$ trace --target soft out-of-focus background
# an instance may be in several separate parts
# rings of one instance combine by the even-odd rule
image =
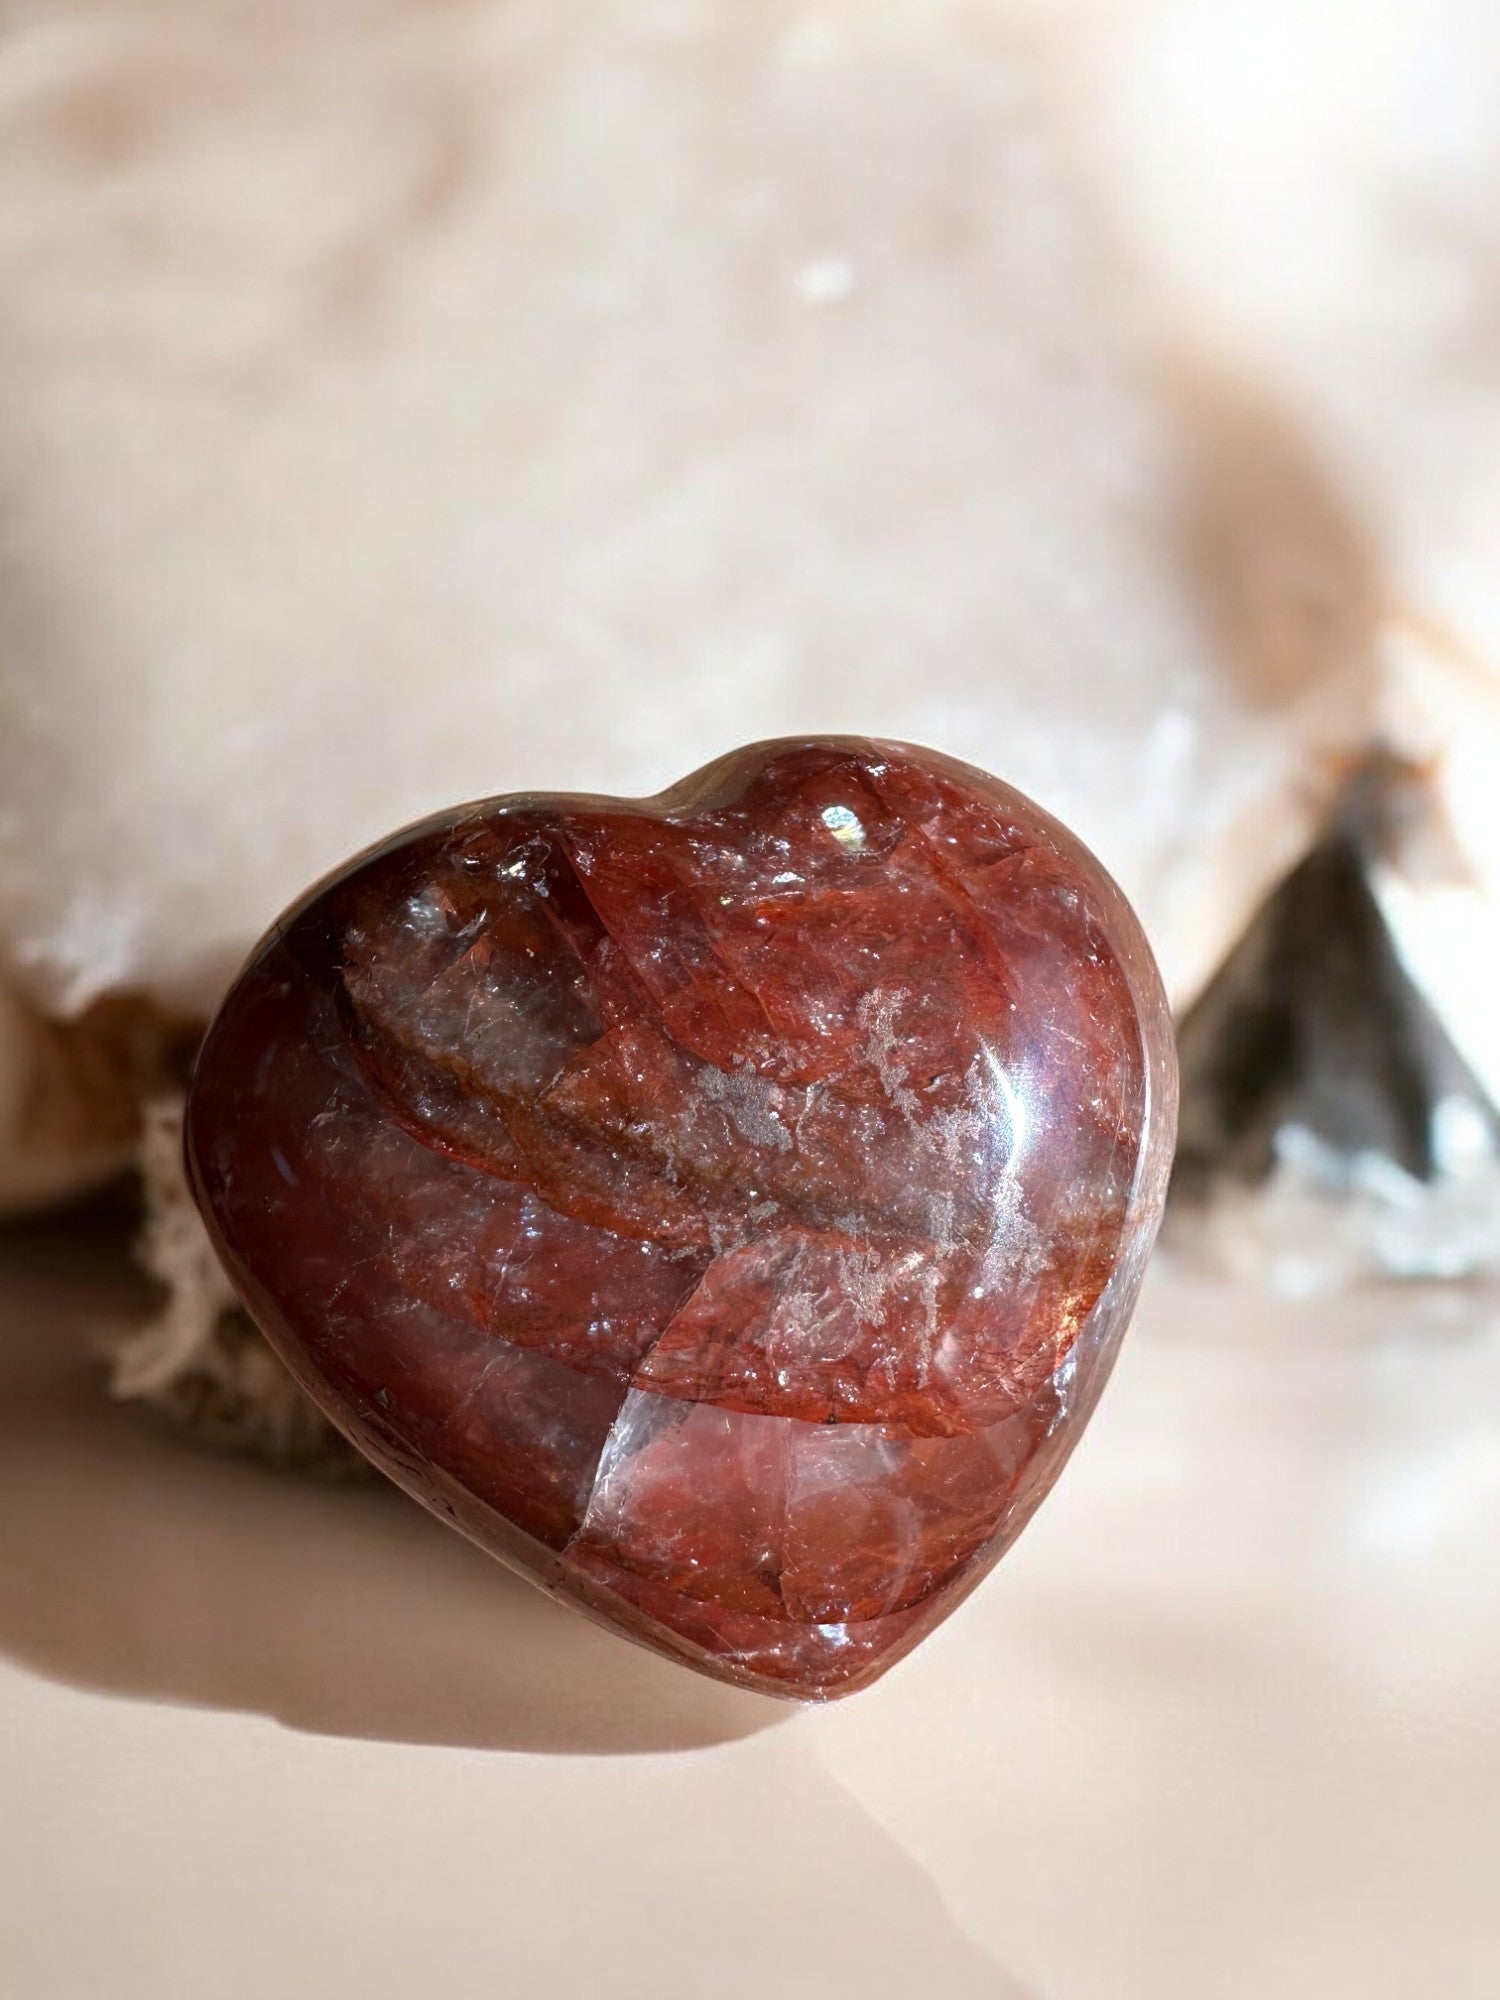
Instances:
[[[1500,1013],[1500,15],[1479,0],[355,0],[18,2],[0,11],[0,1208],[0,1883],[10,1989],[22,1996],[490,1993],[1028,1995],[1034,2000],[1391,2000],[1500,1991],[1500,1596],[1492,1524],[1500,1491]],[[429,808],[518,787],[650,791],[740,740],[812,728],[909,736],[991,766],[1078,827],[1139,903],[1180,1011],[1186,1090],[1179,1206],[1116,1382],[1062,1489],[989,1587],[894,1678],[840,1710],[792,1718],[682,1676],[571,1621],[381,1490],[310,1479],[341,1461],[231,1310],[179,1190],[172,1117],[195,1036],[242,954],[289,896],[356,846]],[[149,1196],[147,1238],[133,1256],[125,1173]]]

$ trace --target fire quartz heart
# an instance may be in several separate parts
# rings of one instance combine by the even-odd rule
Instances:
[[[208,1033],[190,1095],[187,1150],[197,1199],[232,1280],[268,1339],[331,1419],[406,1491],[552,1592],[655,1649],[737,1684],[817,1700],[867,1684],[929,1632],[981,1578],[1041,1501],[1088,1417],[1129,1316],[1162,1208],[1177,1085],[1168,1012],[1147,943],[1123,897],[1080,843],[1026,799],[979,771],[906,745],[834,738],[755,745],[649,801],[520,796],[449,812],[395,837],[314,889],[259,945]]]

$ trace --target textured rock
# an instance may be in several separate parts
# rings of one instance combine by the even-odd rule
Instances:
[[[212,0],[116,0],[107,8],[15,0],[0,49],[0,453],[9,525],[0,546],[0,956],[23,998],[52,1017],[124,990],[205,1018],[270,915],[339,858],[441,802],[523,787],[654,791],[735,741],[837,730],[926,740],[1005,772],[1080,829],[1145,913],[1174,989],[1201,985],[1274,879],[1297,859],[1310,752],[1218,659],[1179,540],[1175,436],[1136,340],[1136,306],[1083,189],[1041,41],[992,6],[849,0],[818,7],[539,0],[369,0],[244,11]]]
[[[198,1199],[232,1278],[269,1338],[329,1415],[406,1489],[550,1588],[657,1647],[731,1679],[814,1697],[866,1682],[933,1627],[1020,1530],[1078,1435],[1125,1324],[1159,1214],[1176,1094],[1168,1017],[1149,949],[1120,894],[1071,836],[1008,787],[930,753],[842,738],[740,751],[654,801],[504,799],[428,822],[354,863],[285,918],[256,952],[208,1037],[189,1100],[188,1153]]]

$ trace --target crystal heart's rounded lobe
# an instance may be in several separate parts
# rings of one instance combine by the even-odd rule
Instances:
[[[260,945],[209,1032],[192,1086],[187,1137],[195,1191],[226,1266],[267,1337],[333,1420],[400,1485],[556,1593],[662,1651],[739,1683],[818,1699],[867,1683],[929,1631],[984,1573],[1043,1497],[1088,1415],[1128,1318],[1161,1209],[1176,1106],[1170,1022],[1150,952],[1125,901],[1085,850],[1035,806],[985,774],[906,746],[846,739],[755,745],[649,802],[523,797],[463,809],[402,834],[317,888]]]

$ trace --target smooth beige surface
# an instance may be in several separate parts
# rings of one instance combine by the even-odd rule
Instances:
[[[1500,1321],[1481,1297],[1391,1292],[1292,1309],[1162,1265],[1093,1432],[1024,1543],[953,1623],[880,1687],[832,1711],[794,1712],[694,1680],[562,1613],[385,1490],[321,1491],[179,1445],[92,1397],[74,1333],[132,1309],[133,1286],[108,1235],[57,1225],[0,1239],[0,1987],[6,2000],[220,2000],[528,1996],[939,1996],[941,2000],[1489,2000],[1500,1988],[1500,1561]]]

